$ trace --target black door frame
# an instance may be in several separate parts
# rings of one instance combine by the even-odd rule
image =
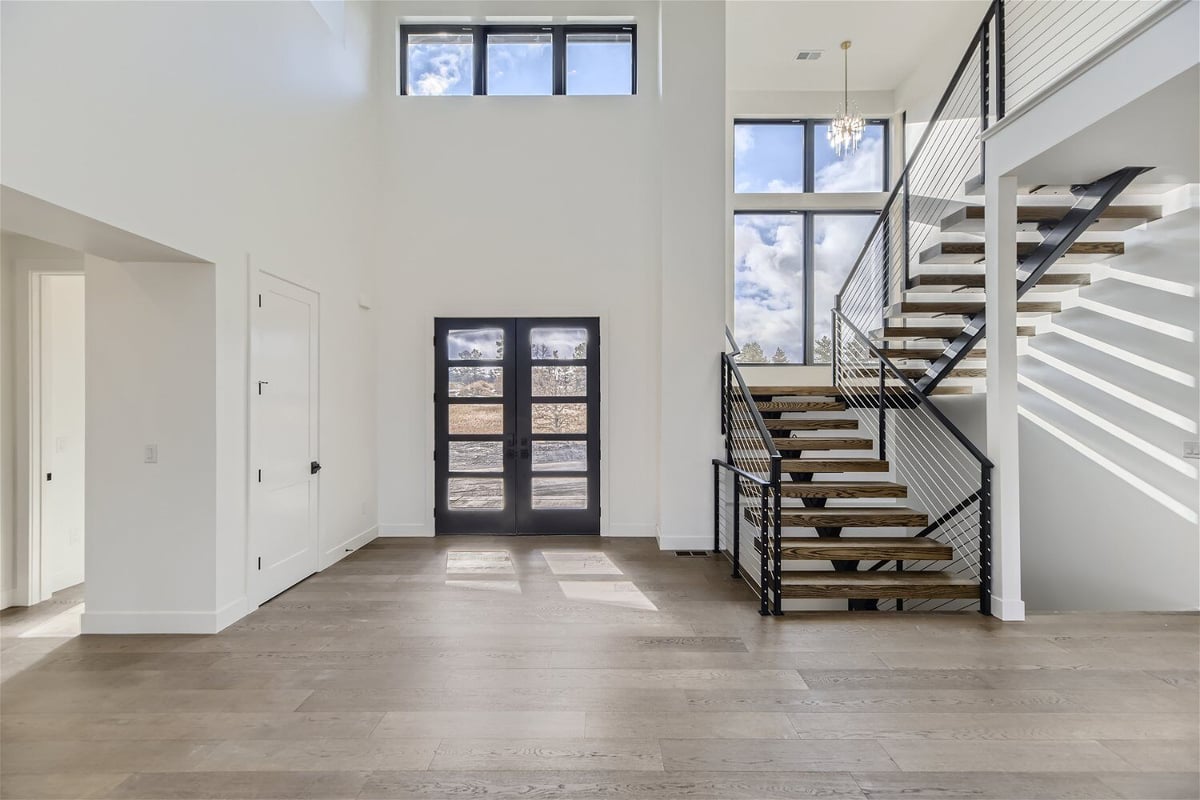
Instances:
[[[504,534],[598,534],[600,530],[600,418],[599,319],[594,317],[457,317],[435,319],[435,495],[434,510],[436,534],[475,533]],[[585,477],[584,472],[532,470],[535,441],[586,441],[587,509],[532,509],[533,478]],[[451,509],[447,507],[449,479],[456,477],[489,477],[502,476],[504,483],[504,509]],[[586,329],[587,342],[585,358],[531,359],[531,330],[542,327]],[[493,328],[504,332],[504,347],[499,359],[470,360],[450,359],[445,343],[450,330]],[[532,433],[533,403],[552,402],[587,403],[586,434]],[[502,441],[503,473],[452,472],[449,468],[449,443],[453,441]],[[532,366],[587,366],[586,394],[582,397],[545,397],[532,395]],[[503,397],[492,398],[449,398],[449,367],[499,367],[503,369]],[[492,404],[503,406],[504,434],[449,434],[449,407],[455,404]]]

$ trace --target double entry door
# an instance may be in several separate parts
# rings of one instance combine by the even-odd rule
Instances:
[[[435,455],[436,471],[435,527],[437,533],[599,533],[599,330],[597,318],[444,318],[435,320]]]

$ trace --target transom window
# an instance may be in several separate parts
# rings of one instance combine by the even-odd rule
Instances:
[[[443,96],[466,95],[636,95],[636,25],[584,25],[518,26],[404,25],[400,26],[399,93],[405,95]]]
[[[783,212],[736,212],[734,222],[735,295],[734,302],[735,337],[743,350],[738,358],[743,363],[786,364],[828,364],[831,359],[831,312],[836,296],[878,217],[877,212]]]
[[[869,119],[858,149],[842,158],[838,157],[828,143],[829,120],[811,119],[776,120],[737,119],[734,125],[734,192],[739,193],[843,193],[888,191],[888,129],[886,119]]]

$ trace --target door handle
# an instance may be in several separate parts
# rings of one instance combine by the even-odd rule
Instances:
[[[310,475],[316,475],[322,469],[322,465],[317,461],[312,461],[310,465]]]

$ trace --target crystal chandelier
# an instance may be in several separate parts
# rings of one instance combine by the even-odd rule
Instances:
[[[852,43],[848,40],[840,43],[844,54],[844,102],[836,118],[832,120],[828,130],[828,141],[837,156],[841,158],[856,151],[862,138],[865,127],[864,120],[850,104],[848,93],[848,51]]]

